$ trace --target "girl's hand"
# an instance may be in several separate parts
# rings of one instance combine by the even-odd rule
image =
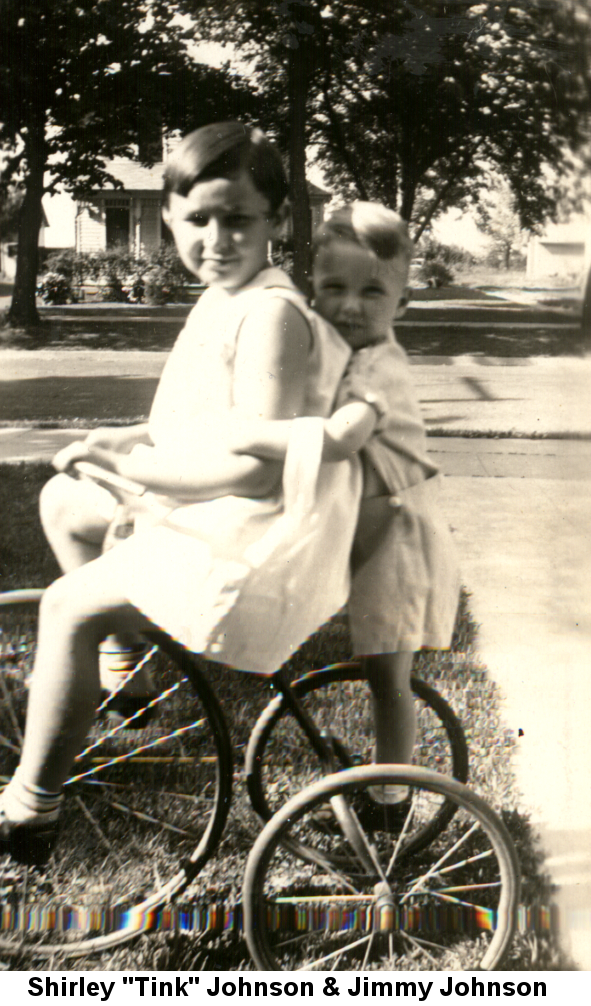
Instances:
[[[59,472],[67,472],[70,467],[77,461],[82,460],[90,460],[90,452],[85,442],[81,441],[75,441],[58,452],[54,457],[52,461],[53,467]]]
[[[135,425],[137,426],[114,428],[106,427],[93,430],[87,435],[85,442],[90,450],[97,448],[120,453],[128,454],[137,443],[149,443],[148,429],[147,424]]]

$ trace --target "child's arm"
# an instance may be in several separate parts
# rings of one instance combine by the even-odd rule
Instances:
[[[345,404],[324,422],[324,441],[322,457],[324,461],[336,461],[345,459],[362,448],[373,433],[378,417],[373,407],[367,403],[359,401]],[[248,454],[274,460],[281,460],[285,458],[293,420],[267,420],[233,417],[230,434],[230,445],[237,454]]]

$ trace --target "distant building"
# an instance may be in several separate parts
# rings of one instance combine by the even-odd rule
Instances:
[[[528,246],[526,272],[528,280],[538,280],[547,277],[559,277],[566,280],[572,278],[573,284],[578,283],[591,267],[591,211],[588,215],[580,215],[571,219],[568,223],[548,224],[541,235],[531,236]]]
[[[75,248],[81,252],[92,252],[122,245],[128,248],[137,258],[157,248],[161,242],[171,240],[171,235],[161,217],[163,176],[167,161],[162,161],[149,168],[128,159],[118,158],[107,163],[107,171],[122,183],[122,188],[107,187],[91,190],[86,198],[77,204],[75,227]],[[309,190],[313,228],[323,220],[324,206],[332,195],[309,182]]]
[[[6,235],[6,240],[0,241],[0,275],[6,280],[10,282],[14,280],[16,273],[17,251],[18,242],[16,233]],[[39,248],[45,247],[45,237],[48,226],[48,222],[44,207],[42,207],[42,218],[39,236]]]

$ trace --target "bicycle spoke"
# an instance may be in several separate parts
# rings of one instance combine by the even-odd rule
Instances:
[[[195,840],[198,836],[184,829],[179,828],[143,812],[128,807],[115,801],[110,801],[110,806],[115,809],[125,814],[136,817],[136,818],[156,825],[160,828]]]
[[[67,958],[114,945],[135,934],[136,909],[155,908],[174,897],[203,866],[219,837],[229,802],[231,773],[228,741],[222,714],[206,680],[200,677],[189,656],[166,637],[158,635],[162,645],[155,660],[153,651],[138,663],[137,672],[149,659],[150,695],[138,703],[145,708],[114,726],[106,715],[95,720],[82,755],[66,785],[57,838],[46,866],[31,868],[27,884],[27,868],[15,862],[9,875],[2,862],[0,884],[11,907],[18,904],[19,918],[26,920],[38,905],[69,906],[85,915],[82,927],[27,927],[24,948],[49,959],[57,952]],[[11,644],[14,650],[22,634],[20,612],[23,602],[20,597],[0,600],[0,682],[0,781],[9,782],[18,763],[19,743],[14,721],[24,722],[27,697],[25,679],[31,665],[27,654],[10,661],[10,676],[1,673]],[[0,934],[0,954],[17,952],[14,935]],[[30,620],[31,652],[34,648],[36,618],[34,611]],[[125,691],[132,674],[121,676],[119,692]]]
[[[407,892],[402,900],[405,901],[413,894],[420,890],[431,877],[438,872],[440,865],[452,856],[458,848],[465,844],[472,835],[481,825],[477,822],[442,856],[439,859],[423,876],[418,879],[411,889]]]
[[[447,965],[453,943],[462,942],[462,959],[469,953],[467,969],[494,968],[510,940],[517,890],[514,853],[504,826],[481,799],[457,783],[425,770],[367,766],[336,773],[306,789],[270,821],[255,843],[247,865],[243,897],[248,946],[260,970],[304,970],[324,967],[358,971],[413,969],[417,955],[423,956],[425,965],[439,970]],[[388,865],[389,881],[384,882],[378,869],[366,874],[363,865],[352,864],[360,894],[352,895],[341,883],[336,890],[330,876],[304,856],[297,862],[297,849],[287,861],[283,852],[294,833],[301,833],[321,800],[329,799],[334,806],[338,798],[353,803],[352,818],[365,814],[371,825],[372,854]],[[420,809],[422,792],[439,794],[451,805],[450,828],[437,835],[431,850],[413,846],[413,835],[421,828]],[[377,785],[399,785],[406,774],[414,796],[409,810],[399,816],[376,811],[370,801]],[[304,927],[310,934],[310,939],[291,944],[281,937],[293,927]],[[342,837],[339,831],[333,838],[332,862],[336,862]],[[320,845],[331,840],[323,833],[315,832]],[[486,933],[485,939],[473,939],[473,933]],[[342,872],[345,879],[350,865],[344,862]]]
[[[3,674],[0,674],[0,687],[12,726],[16,736],[21,746],[23,741],[23,736],[13,704],[12,697],[8,688]]]
[[[434,956],[428,952],[427,947],[431,947],[439,951],[446,949],[443,946],[431,943],[428,941],[412,936],[405,931],[401,931],[401,936],[422,953],[433,963],[437,965],[439,963]]]
[[[349,944],[348,944],[346,948],[340,948],[316,960],[305,967],[296,969],[296,970],[301,971],[308,970],[319,965],[327,962],[335,957],[351,951],[367,942],[371,939],[372,934],[371,934]]]
[[[98,836],[101,842],[105,845],[108,850],[116,859],[120,866],[124,865],[123,861],[106,836],[95,817],[86,806],[80,795],[75,797],[76,802],[87,819],[91,824]]]

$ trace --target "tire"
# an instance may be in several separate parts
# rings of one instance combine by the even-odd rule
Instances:
[[[248,857],[243,890],[244,926],[249,949],[258,970],[298,970],[411,971],[492,970],[499,966],[513,936],[519,893],[519,867],[511,838],[497,814],[479,797],[457,781],[424,769],[364,766],[329,775],[289,800],[262,830]],[[368,788],[386,784],[409,785],[413,795],[411,808],[384,821],[383,828],[363,825],[363,808]],[[447,831],[439,834],[427,851],[413,849],[412,832],[420,823],[422,803],[437,793],[456,809]],[[321,830],[317,822],[332,815],[332,827]]]
[[[37,956],[80,956],[112,947],[145,931],[152,923],[155,910],[183,890],[212,855],[223,830],[231,799],[232,759],[228,731],[217,700],[191,654],[158,631],[149,636],[156,647],[148,665],[158,693],[154,716],[139,729],[116,727],[99,711],[85,748],[64,788],[65,798],[55,847],[44,867],[19,866],[7,855],[0,857],[0,876],[5,902],[12,907],[12,922],[21,931],[0,933],[0,950],[6,953],[28,951]],[[43,591],[16,591],[0,596],[0,775],[6,784],[19,761],[27,699],[26,677],[30,673],[36,641],[37,605]]]
[[[291,796],[326,775],[326,770],[280,694],[262,712],[251,734],[246,754],[246,772],[249,794],[254,810],[267,822]],[[359,663],[352,662],[335,665],[306,674],[291,685],[294,693],[314,719],[317,726],[332,737],[338,769],[372,762],[374,739],[371,694]],[[417,710],[418,733],[412,764],[430,769],[466,782],[468,777],[468,751],[461,723],[447,702],[429,685],[413,677],[411,683]],[[456,807],[437,794],[433,796],[431,817],[425,820],[422,831],[414,836],[416,845],[427,845],[451,820]]]

